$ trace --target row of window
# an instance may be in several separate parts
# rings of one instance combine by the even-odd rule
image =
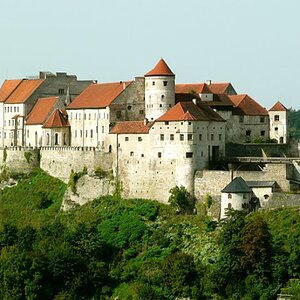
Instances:
[[[71,112],[70,115],[70,120],[74,119],[75,120],[81,120],[82,114],[85,121],[86,119],[91,120],[93,116],[93,118],[94,120],[99,119],[107,119],[109,118],[109,114],[104,112],[105,113],[93,113],[95,114],[87,113],[89,114],[83,113],[75,113]]]
[[[19,107],[17,106],[7,106],[9,107],[5,106],[4,108],[4,112],[19,112]]]
[[[184,141],[186,138],[188,141],[192,141],[194,140],[194,136],[197,136],[193,134],[189,134],[185,135],[186,134],[180,134],[179,136],[179,140],[182,141]],[[213,134],[207,134],[207,139],[208,141],[210,137],[211,142],[215,140],[215,135]],[[169,136],[169,140],[172,141],[173,141],[175,137],[174,134],[170,134]],[[164,134],[160,134],[160,141],[164,141],[165,140],[165,136]],[[201,141],[203,140],[203,136],[204,135],[200,134],[198,136],[199,141]],[[222,134],[218,134],[218,140],[221,141],[222,141]]]
[[[240,115],[239,118],[239,122],[242,123],[244,122],[244,115]],[[260,123],[265,123],[266,119],[264,116],[261,116],[260,119]]]
[[[6,126],[8,124],[8,126],[15,126],[15,121],[13,118],[12,120],[8,120],[8,123],[7,123],[5,119],[4,121],[4,126]],[[18,119],[17,124],[19,127],[20,125],[20,119]]]
[[[85,136],[86,138],[88,137],[93,138],[94,136],[94,130],[92,129],[88,130],[85,130]],[[82,130],[75,130],[74,133],[75,138],[79,137],[81,138],[83,137],[83,133],[84,131]],[[101,128],[101,133],[104,133],[105,132],[105,128],[103,125]],[[96,126],[95,132],[97,135],[98,131],[98,126]]]
[[[149,104],[149,106],[147,103],[147,108],[153,108],[153,104]],[[163,104],[159,104],[158,107],[161,108],[163,107]],[[170,108],[173,106],[170,104],[168,104],[168,107]]]
[[[163,82],[163,86],[168,86],[168,81],[163,81],[162,84]],[[159,83],[162,81],[156,81],[158,82],[152,81],[152,86],[153,86],[157,85],[155,84],[159,82]],[[146,82],[146,86],[148,86],[148,82]]]

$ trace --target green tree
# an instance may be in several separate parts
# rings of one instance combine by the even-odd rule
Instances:
[[[176,208],[178,212],[191,212],[194,207],[194,200],[190,193],[188,192],[184,186],[176,186],[169,190],[170,195],[168,201],[170,204]]]

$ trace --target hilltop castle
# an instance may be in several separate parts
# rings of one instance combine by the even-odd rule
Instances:
[[[154,68],[141,77],[137,77],[133,80],[110,83],[98,83],[94,81],[78,81],[76,77],[65,73],[56,74],[41,72],[38,79],[6,80],[0,90],[0,143],[2,147],[37,148],[42,152],[42,167],[57,177],[66,177],[58,175],[62,170],[79,169],[86,165],[97,166],[88,159],[96,160],[99,166],[112,169],[116,179],[122,183],[124,196],[150,198],[164,201],[168,199],[170,189],[176,185],[182,185],[195,195],[195,174],[208,168],[211,163],[227,160],[226,145],[236,143],[262,142],[275,141],[279,144],[288,144],[288,110],[279,101],[268,111],[247,94],[238,95],[231,83],[214,83],[210,81],[196,84],[175,84],[175,75],[164,60],[160,59]],[[78,153],[78,149],[95,152],[89,159],[82,158],[86,154]]]

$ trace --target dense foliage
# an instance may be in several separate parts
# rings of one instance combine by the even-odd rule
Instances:
[[[290,109],[289,114],[289,123],[290,129],[289,131],[291,136],[296,139],[299,140],[300,140],[300,110],[296,110]]]
[[[206,215],[178,213],[174,207],[151,201],[137,199],[129,200],[121,200],[116,197],[102,197],[86,205],[64,213],[58,210],[66,185],[39,170],[21,180],[17,186],[4,189],[0,194],[0,299],[173,299],[189,297],[193,299],[273,299],[282,287],[286,287],[282,291],[299,295],[300,291],[300,270],[299,209],[285,209],[253,213],[247,216],[242,212],[229,211],[227,219],[216,226]],[[180,196],[182,191],[176,190]]]

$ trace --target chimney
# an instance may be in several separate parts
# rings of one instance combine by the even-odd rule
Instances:
[[[148,123],[148,119],[146,117],[144,120],[144,125],[147,125]]]
[[[197,105],[197,99],[195,98],[191,100],[193,101],[192,102],[196,105]]]
[[[212,80],[207,80],[206,83],[207,85],[211,85],[212,84]]]

